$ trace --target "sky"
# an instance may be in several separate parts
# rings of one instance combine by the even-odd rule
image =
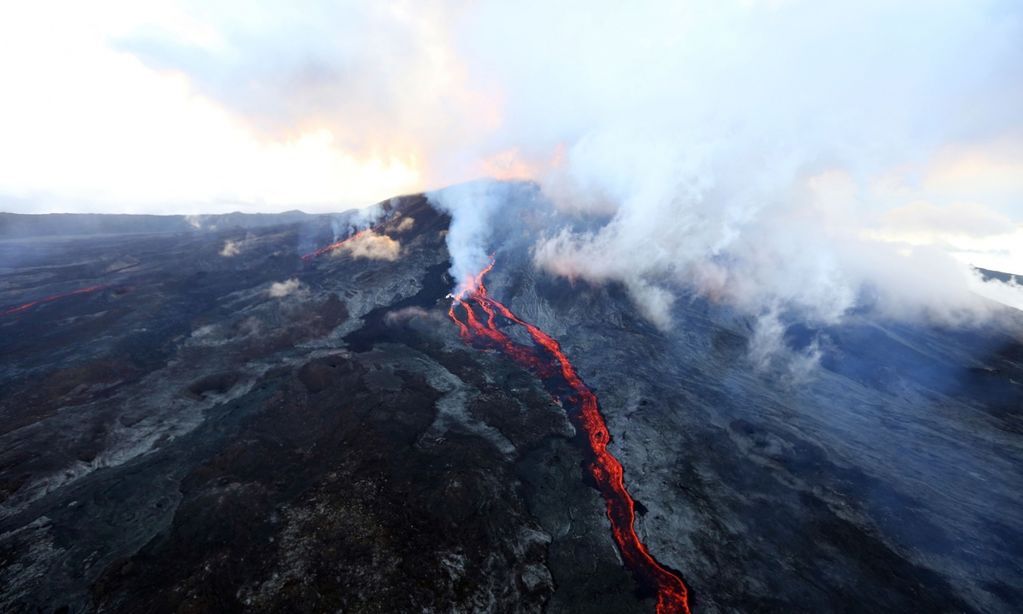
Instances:
[[[954,0],[843,3],[775,0],[720,2],[431,2],[194,2],[186,0],[11,3],[0,22],[0,210],[23,212],[214,213],[232,211],[335,211],[484,176],[537,180],[563,211],[613,220],[592,237],[552,232],[537,243],[537,261],[560,274],[627,281],[642,295],[657,277],[683,275],[712,289],[724,261],[761,262],[788,257],[795,246],[816,256],[788,276],[830,275],[879,253],[918,254],[1023,273],[1023,4],[1014,1]]]

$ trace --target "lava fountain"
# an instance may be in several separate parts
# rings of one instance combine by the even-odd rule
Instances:
[[[66,292],[48,296],[16,306],[12,307],[0,312],[0,316],[5,316],[12,315],[26,311],[36,306],[52,302],[73,296],[91,293],[100,290],[108,288],[110,285],[103,284],[80,288]]]
[[[484,279],[494,266],[492,262],[478,274],[467,280],[461,293],[454,298],[448,314],[459,328],[460,336],[467,342],[477,341],[495,346],[521,365],[532,370],[548,383],[551,394],[565,406],[570,408],[569,417],[585,434],[591,456],[589,470],[605,501],[613,538],[627,567],[640,583],[656,590],[658,614],[689,613],[688,590],[679,575],[657,562],[635,532],[635,502],[625,486],[623,466],[609,450],[610,436],[596,396],[586,385],[556,340],[541,329],[521,319],[502,303],[488,294]],[[497,325],[498,317],[524,328],[535,343],[535,347],[526,347],[511,340]],[[476,315],[475,306],[487,317],[485,321]],[[457,307],[461,307],[465,314],[464,321],[459,318]]]

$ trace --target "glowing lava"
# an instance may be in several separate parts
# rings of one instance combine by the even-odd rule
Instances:
[[[56,301],[68,297],[95,292],[109,287],[108,285],[102,284],[76,289],[68,292],[56,294],[45,297],[17,306],[9,308],[2,312],[0,312],[0,316],[5,316],[20,313],[39,305]]]
[[[301,256],[302,260],[308,262],[326,253],[328,253],[359,237],[371,232],[372,229],[365,229],[355,233],[344,239],[340,240]]]
[[[467,280],[460,295],[455,297],[448,313],[459,328],[460,336],[468,342],[475,340],[491,343],[522,365],[535,371],[544,379],[552,376],[551,361],[563,383],[571,390],[570,394],[551,393],[575,410],[569,414],[575,424],[585,432],[592,457],[590,471],[605,501],[614,539],[626,565],[640,582],[657,590],[657,614],[690,613],[687,588],[679,576],[656,561],[639,538],[635,530],[635,503],[625,486],[622,464],[608,450],[610,435],[599,407],[596,395],[587,387],[555,339],[537,327],[521,319],[502,303],[489,296],[483,278],[495,266],[492,261],[482,272]],[[497,315],[524,328],[538,347],[529,348],[515,342],[497,328]],[[477,317],[473,305],[478,306],[487,317],[486,322]],[[465,321],[460,320],[456,309],[459,305],[465,311]],[[547,359],[539,348],[546,350]]]

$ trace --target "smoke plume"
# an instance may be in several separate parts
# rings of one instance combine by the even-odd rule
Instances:
[[[400,242],[385,235],[378,235],[371,231],[358,234],[342,245],[339,249],[350,252],[352,257],[391,261],[397,260],[400,255],[401,249]]]
[[[347,177],[354,192],[361,177],[400,178],[393,191],[445,186],[485,176],[536,180],[559,213],[532,230],[534,263],[553,274],[623,284],[646,318],[668,330],[679,299],[692,291],[764,320],[762,340],[772,339],[771,313],[829,325],[864,307],[892,317],[963,323],[987,316],[991,303],[977,297],[978,281],[968,264],[1023,272],[1023,5],[1012,0],[937,0],[929,3],[868,0],[852,5],[804,0],[689,1],[433,2],[361,5],[311,1],[291,9],[272,3],[247,3],[242,20],[236,7],[179,0],[179,19],[144,24],[112,38],[111,74],[128,69],[113,61],[133,54],[132,69],[184,78],[189,91],[253,133],[237,142],[264,142],[275,167],[300,168],[267,203],[324,201],[322,185],[313,194],[302,191],[306,168],[320,176]],[[448,236],[456,285],[486,264],[490,251],[520,217],[497,215],[508,188],[472,182],[432,193],[433,200],[455,217]],[[261,161],[217,153],[220,159],[244,161],[236,176],[269,177]],[[214,184],[214,194],[248,194],[250,186]],[[1013,304],[1017,286],[1007,285],[987,294]],[[180,164],[145,164],[146,169],[181,168]],[[66,100],[75,96],[51,95],[25,99]],[[21,130],[28,144],[40,130]],[[163,126],[142,116],[137,125]],[[348,219],[337,235],[350,235]]]
[[[467,289],[466,284],[486,266],[490,260],[489,245],[496,227],[500,225],[497,213],[514,198],[516,188],[515,184],[487,181],[476,181],[453,186],[428,194],[430,201],[436,206],[450,214],[452,218],[446,237],[446,242],[452,261],[450,273],[456,284],[455,294],[460,295]]]
[[[282,282],[273,282],[268,289],[268,295],[273,298],[283,298],[296,293],[302,292],[304,288],[299,279],[291,278]]]
[[[785,310],[817,324],[835,324],[855,309],[870,308],[890,317],[965,323],[986,317],[993,306],[971,291],[975,276],[967,263],[954,258],[947,235],[973,240],[1020,235],[1022,183],[1017,180],[979,182],[988,204],[964,201],[964,191],[948,187],[965,176],[991,174],[995,167],[1023,170],[1021,71],[1023,64],[1023,32],[1018,11],[1004,3],[943,2],[938,5],[867,2],[853,9],[823,3],[752,2],[733,5],[699,3],[558,8],[532,3],[513,12],[487,4],[470,36],[478,65],[505,78],[506,126],[497,143],[535,152],[557,145],[557,158],[541,175],[544,189],[563,213],[591,224],[549,228],[534,246],[535,263],[556,275],[623,283],[643,313],[662,329],[672,326],[671,309],[681,292],[693,290],[767,320],[757,330],[772,330],[772,315]],[[460,233],[450,238],[453,255],[478,268],[482,255]],[[495,232],[479,222],[494,206],[483,201],[468,214],[467,226]],[[536,24],[528,46],[512,43],[527,24]]]

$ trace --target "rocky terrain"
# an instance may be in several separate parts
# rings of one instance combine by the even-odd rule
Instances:
[[[82,237],[42,231],[0,241],[0,400],[0,610],[16,612],[327,611],[364,612],[650,612],[655,601],[621,564],[600,495],[587,480],[579,434],[537,377],[501,352],[464,343],[447,314],[452,281],[444,238],[450,220],[420,196],[391,201],[369,235],[312,258],[301,257],[338,239],[348,217],[290,215],[277,221],[205,220],[202,233],[158,220]],[[1023,320],[1009,312],[997,325],[961,330],[894,324],[863,314],[848,325],[818,332],[793,324],[787,334],[796,346],[815,334],[828,340],[818,368],[797,378],[785,364],[754,370],[747,352],[752,322],[699,296],[678,304],[673,331],[659,331],[637,315],[623,288],[570,283],[542,274],[529,263],[530,207],[510,208],[521,231],[497,239],[489,292],[556,338],[598,398],[638,511],[637,532],[656,558],[686,579],[694,611],[845,611],[1012,612],[1023,600]],[[516,196],[524,202],[540,197],[526,186]]]

